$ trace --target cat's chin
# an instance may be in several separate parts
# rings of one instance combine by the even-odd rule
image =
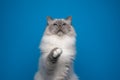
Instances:
[[[58,32],[57,33],[58,36],[63,36],[65,34],[61,31],[60,31]]]

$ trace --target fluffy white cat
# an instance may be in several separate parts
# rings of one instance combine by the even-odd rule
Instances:
[[[75,52],[76,54],[75,47],[76,35],[74,30],[71,24],[71,19],[73,18],[69,17],[65,19],[52,19],[51,17],[47,17],[48,24],[42,39],[41,42],[40,47],[42,55],[41,55],[39,63],[39,69],[37,73],[35,75],[34,80],[78,80],[78,79],[75,73],[74,74],[73,65],[73,61],[75,57]]]

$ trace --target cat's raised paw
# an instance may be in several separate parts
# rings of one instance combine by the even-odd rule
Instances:
[[[53,57],[56,58],[60,56],[62,52],[62,49],[61,48],[57,48],[55,49],[54,49],[53,53]]]

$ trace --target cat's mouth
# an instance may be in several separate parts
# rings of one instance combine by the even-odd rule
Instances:
[[[64,33],[60,28],[57,32],[58,37],[59,36],[62,36]]]
[[[63,32],[60,28],[57,32]]]
[[[60,29],[56,32],[59,33],[60,32],[64,34],[65,32],[61,29]]]

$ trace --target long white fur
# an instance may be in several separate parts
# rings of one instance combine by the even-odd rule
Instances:
[[[35,80],[65,80],[64,77],[67,76],[70,78],[67,80],[78,80],[76,75],[74,73],[73,69],[72,60],[74,59],[75,53],[75,37],[70,37],[66,35],[67,36],[60,37],[55,35],[47,36],[49,35],[44,35],[41,42],[40,48],[42,52],[42,55],[40,59],[40,63],[39,68],[40,70],[36,73],[35,78]],[[53,48],[55,48],[56,47],[60,48],[62,49],[62,53],[57,63],[57,68],[54,75],[50,75],[46,74],[46,68],[49,66],[46,66],[46,59],[48,55]],[[70,66],[68,67],[64,66],[66,65]],[[70,72],[67,72],[68,71]]]
[[[46,33],[51,34],[47,32],[49,32],[48,27],[47,27],[46,31],[43,37],[40,45],[41,52],[42,54],[39,60],[40,60],[39,63],[39,69],[34,78],[34,80],[78,80],[78,79],[75,73],[74,74],[73,65],[73,61],[75,57],[76,52],[75,49],[75,42],[76,40],[75,35],[74,36],[72,35],[71,36],[67,35],[60,36],[54,35],[47,35]],[[48,61],[47,58],[50,53],[52,49],[56,48],[57,46],[58,50],[55,51],[53,56],[56,56],[58,53],[59,55],[62,50],[62,53],[58,59],[57,63],[54,64],[56,65],[47,65]],[[46,70],[52,66],[55,66],[56,68],[54,72],[54,75],[53,73],[47,74],[47,71],[49,70]],[[75,34],[74,30],[71,25],[72,30],[72,34],[74,34]],[[48,20],[48,22],[50,21],[52,20]],[[51,23],[54,21],[50,22]]]

